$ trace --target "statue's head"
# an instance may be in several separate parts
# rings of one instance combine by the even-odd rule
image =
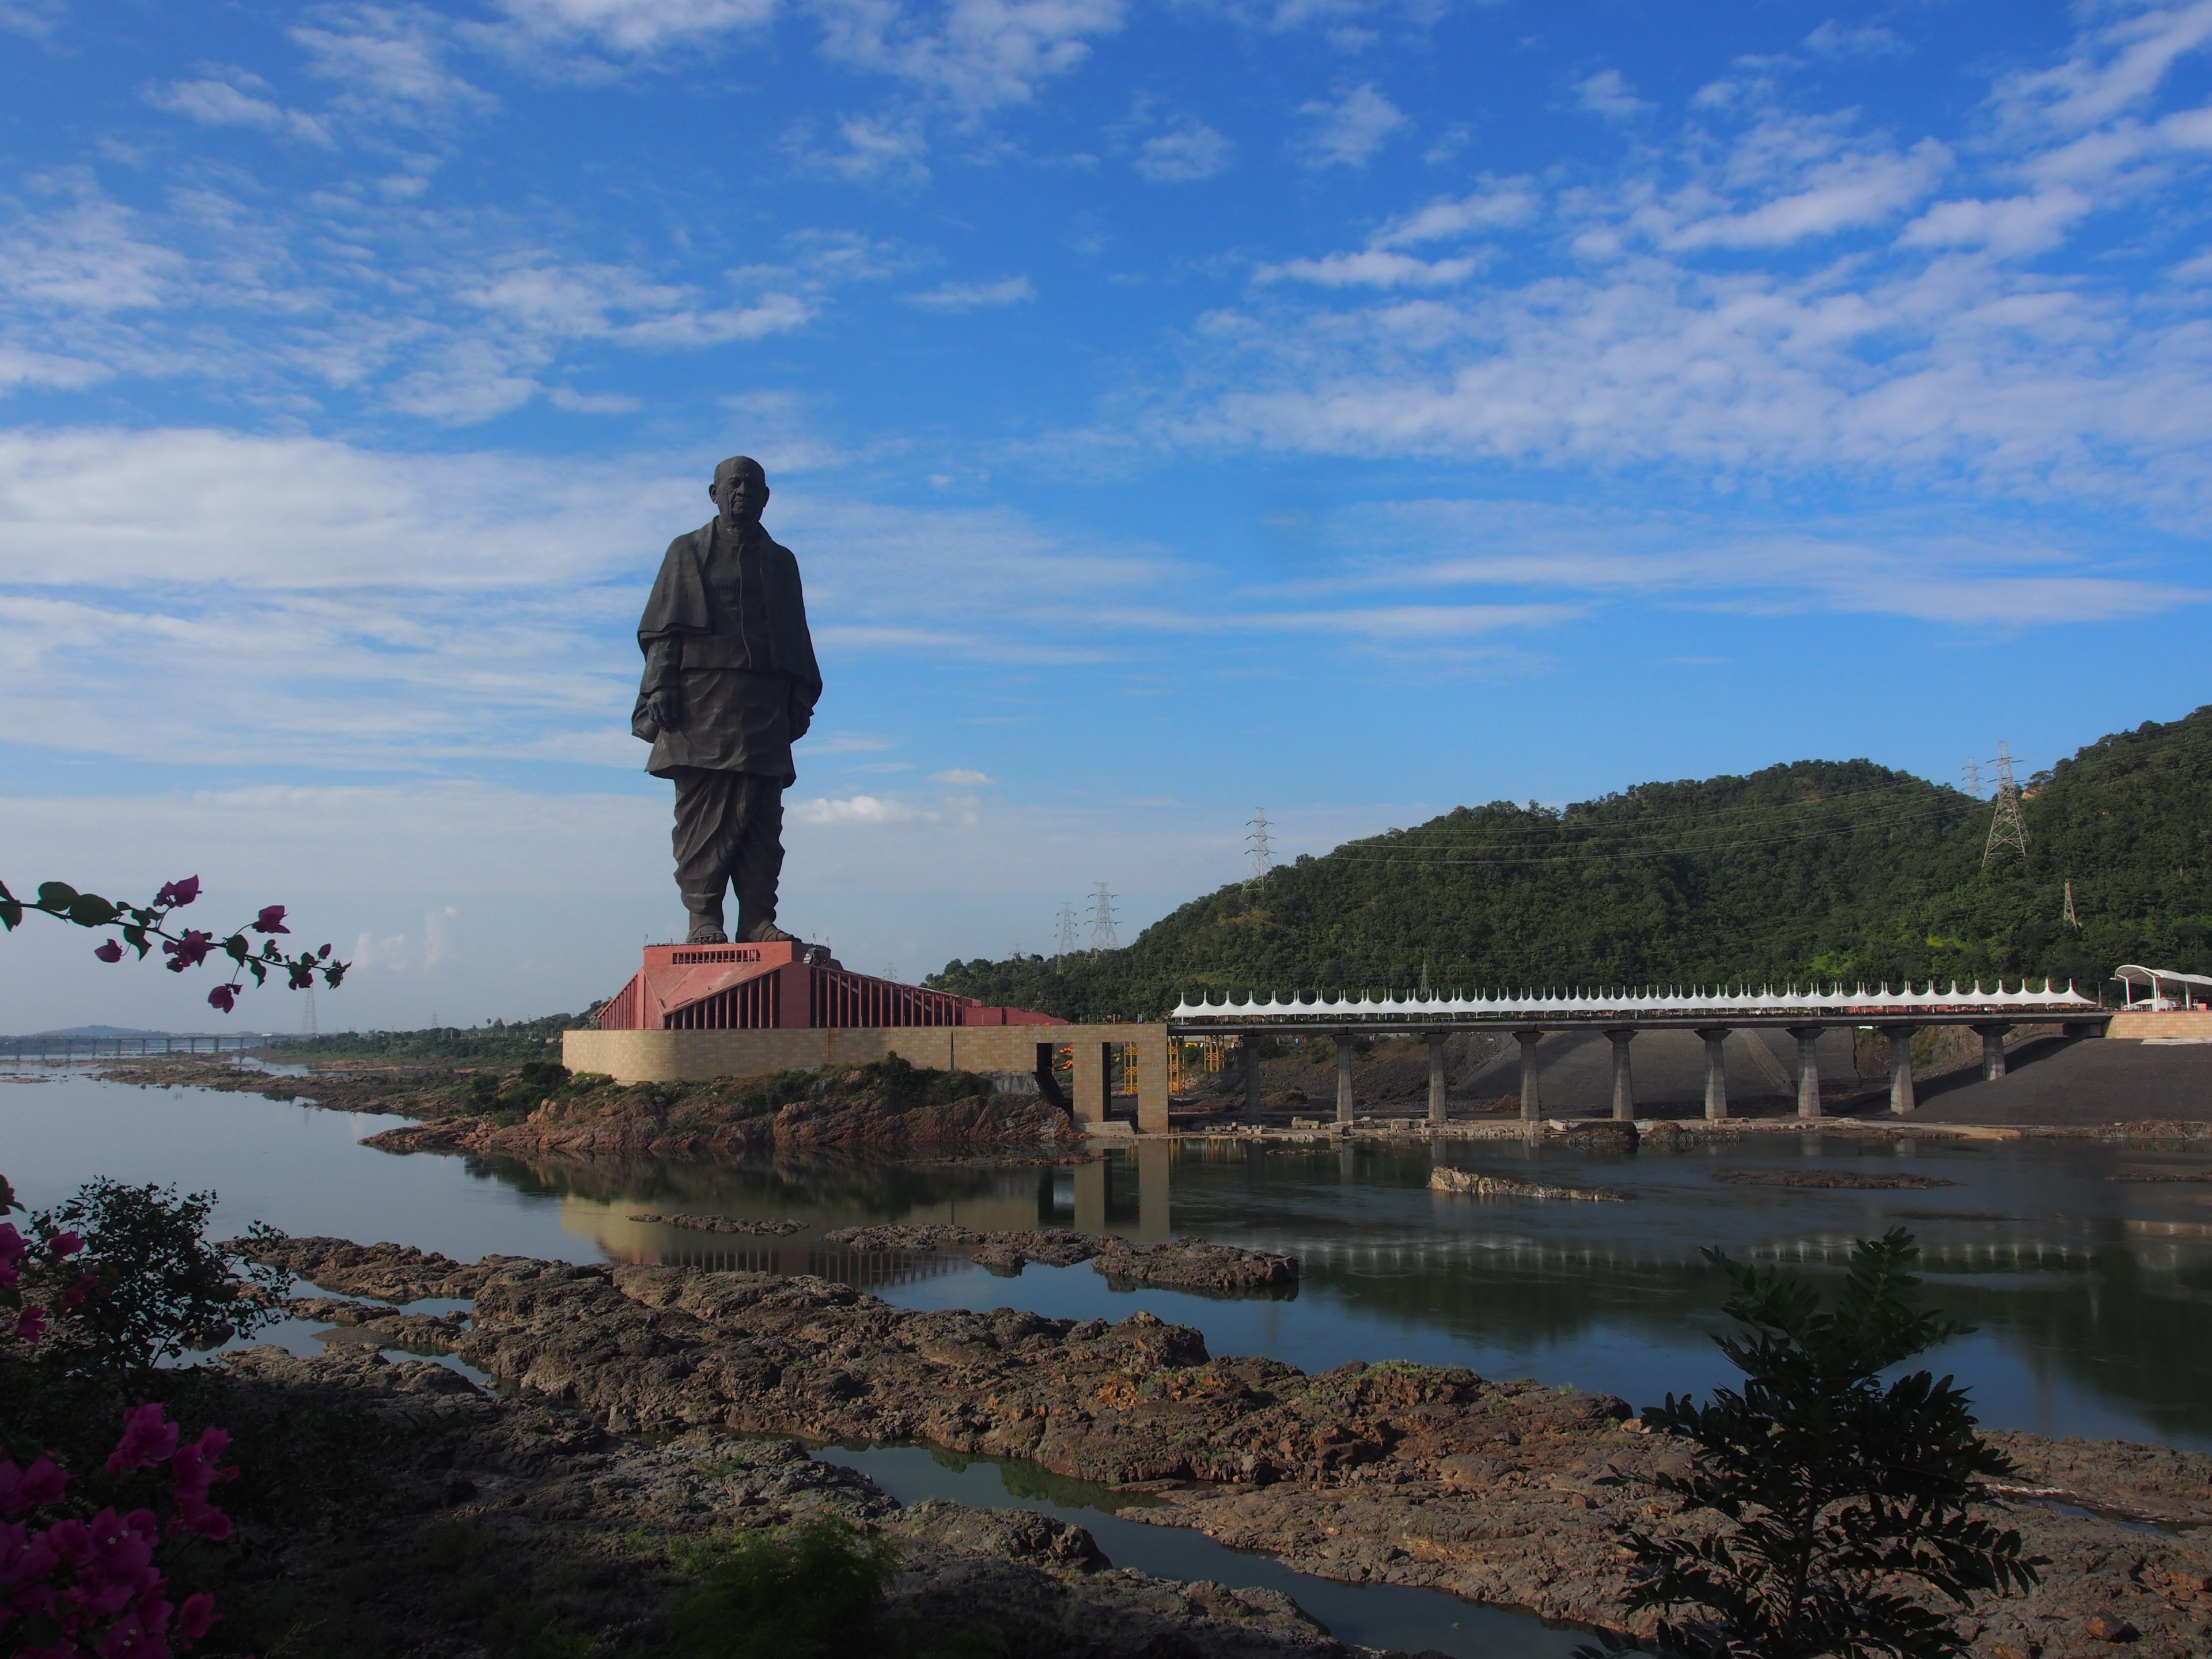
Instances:
[[[725,526],[734,530],[758,524],[770,494],[761,464],[748,456],[735,456],[724,460],[717,467],[708,492]]]

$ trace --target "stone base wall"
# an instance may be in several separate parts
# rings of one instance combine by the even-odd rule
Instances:
[[[1144,1133],[1164,1133],[1168,1127],[1168,1042],[1165,1024],[1097,1024],[680,1030],[571,1030],[563,1035],[563,1063],[572,1071],[607,1074],[620,1082],[702,1081],[718,1078],[757,1076],[784,1069],[866,1064],[896,1054],[917,1066],[982,1073],[1030,1073],[1038,1066],[1039,1048],[1073,1048],[1074,1112],[1079,1121],[1103,1121],[1109,1090],[1117,1082],[1108,1065],[1108,1049],[1116,1044],[1136,1049],[1138,1128]]]
[[[2110,1038],[2126,1039],[2197,1037],[2212,1040],[2212,1010],[2200,1009],[2115,1013],[2112,1017],[2106,1034]]]

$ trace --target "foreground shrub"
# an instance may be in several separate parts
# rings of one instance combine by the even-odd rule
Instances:
[[[1702,1536],[1632,1533],[1627,1540],[1641,1577],[1628,1608],[1692,1609],[1689,1618],[1659,1621],[1658,1647],[1689,1659],[1944,1658],[1968,1647],[1944,1613],[1905,1594],[1898,1581],[1913,1581],[1964,1611],[1976,1595],[2032,1588],[2043,1559],[2022,1557],[2020,1537],[1968,1512],[1995,1502],[1984,1480],[2014,1473],[2009,1459],[1979,1438],[1966,1393],[1922,1370],[1883,1385],[1879,1374],[1966,1330],[1917,1305],[1912,1235],[1895,1228],[1879,1240],[1856,1243],[1846,1284],[1832,1309],[1797,1275],[1748,1267],[1707,1250],[1735,1285],[1724,1310],[1747,1334],[1715,1339],[1746,1378],[1741,1390],[1716,1389],[1707,1406],[1673,1396],[1643,1414],[1649,1429],[1688,1439],[1698,1450],[1693,1473],[1660,1482],[1685,1498],[1685,1514],[1717,1514],[1725,1524]]]
[[[668,1618],[671,1659],[823,1659],[885,1650],[890,1638],[884,1611],[885,1591],[898,1571],[898,1552],[886,1539],[864,1539],[835,1518],[819,1517],[775,1533],[757,1533],[680,1549],[675,1559],[698,1579],[698,1588],[676,1602]]]

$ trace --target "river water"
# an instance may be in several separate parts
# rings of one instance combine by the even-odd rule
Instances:
[[[529,1161],[379,1153],[355,1143],[393,1122],[234,1094],[138,1088],[49,1072],[36,1082],[0,1079],[0,1168],[33,1206],[56,1201],[94,1175],[216,1190],[218,1237],[258,1219],[290,1231],[414,1243],[465,1260],[490,1251],[588,1261],[612,1259],[841,1273],[907,1307],[1021,1307],[1054,1316],[1121,1318],[1138,1306],[1201,1329],[1214,1353],[1265,1352],[1310,1370],[1394,1357],[1618,1394],[1637,1407],[1733,1379],[1711,1342],[1723,1285],[1703,1247],[1834,1277],[1855,1239],[1903,1224],[1921,1241],[1931,1299],[1977,1328],[1932,1356],[1971,1389],[1985,1425],[2212,1448],[2212,1184],[2112,1179],[2204,1169],[2203,1152],[2081,1141],[1765,1137],[1692,1152],[1611,1156],[1489,1141],[1294,1146],[1194,1141],[1122,1147],[1080,1167],[1010,1169],[825,1160],[742,1164]],[[950,1221],[981,1229],[1064,1225],[1150,1240],[1189,1235],[1298,1255],[1304,1276],[1294,1296],[1236,1299],[1113,1287],[1087,1266],[997,1278],[956,1256],[855,1262],[820,1243],[827,1230],[867,1221]],[[1631,1194],[1620,1203],[1469,1198],[1427,1189],[1434,1163]],[[1722,1171],[1832,1170],[1916,1175],[1952,1183],[1923,1190],[1820,1190],[1726,1182]],[[882,1465],[885,1486],[902,1497],[960,1494],[1000,1477],[913,1454]],[[705,1234],[630,1220],[647,1211],[799,1219],[805,1231],[779,1239]],[[1425,1636],[1406,1644],[1474,1654],[1492,1647]]]

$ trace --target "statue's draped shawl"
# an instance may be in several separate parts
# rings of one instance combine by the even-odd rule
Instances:
[[[802,587],[796,557],[760,529],[754,551],[763,581],[767,627],[768,669],[793,682],[793,692],[809,711],[818,700],[823,686],[805,617]],[[673,635],[714,635],[714,620],[703,571],[718,532],[715,520],[674,539],[667,550],[637,629],[641,651],[647,651],[655,639]],[[633,714],[633,733],[649,743],[659,737],[659,726],[652,720],[642,685]]]

